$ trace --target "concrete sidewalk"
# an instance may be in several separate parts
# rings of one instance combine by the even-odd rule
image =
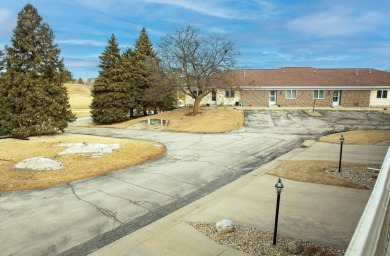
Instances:
[[[214,222],[227,218],[236,223],[256,227],[264,230],[273,231],[276,197],[274,186],[278,178],[264,173],[276,166],[283,160],[331,160],[338,161],[339,146],[330,144],[311,141],[306,141],[303,147],[297,148],[216,191],[145,227],[96,251],[90,255],[237,255],[248,255],[216,243],[187,224],[187,221]],[[370,195],[371,191],[299,182],[283,179],[285,187],[281,196],[281,206],[278,233],[342,249],[346,249]],[[381,163],[388,148],[384,146],[344,146],[343,161],[348,162]]]

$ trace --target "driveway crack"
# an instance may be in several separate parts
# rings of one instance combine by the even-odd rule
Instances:
[[[140,171],[138,172],[146,173],[150,174],[157,175],[169,178],[180,183],[182,183],[190,185],[195,187],[199,187],[197,185],[192,183],[179,180],[168,175],[163,174],[159,173],[144,171]]]
[[[150,188],[145,187],[129,182],[115,177],[110,175],[106,175],[109,177],[113,179],[115,179],[124,183],[126,183],[140,188],[154,192],[160,194],[173,198],[182,200],[186,202],[187,202],[186,200],[180,197],[176,196],[175,196],[158,191]]]
[[[143,208],[149,212],[151,212],[151,209],[148,208],[142,205],[142,203],[148,202],[146,201],[134,201],[124,197],[114,195],[101,190],[97,190],[100,192],[113,197],[122,199],[128,201],[132,204],[140,207]]]
[[[72,192],[78,200],[83,202],[92,206],[103,215],[108,218],[114,221],[113,222],[113,223],[117,222],[121,224],[124,224],[116,217],[116,213],[112,212],[111,210],[100,207],[99,206],[84,199],[83,199],[79,196],[78,196],[73,187],[70,183],[67,183],[67,185],[71,188]]]
[[[313,130],[306,126],[301,122],[299,123],[292,118],[290,113],[286,113],[286,115],[287,119],[295,124],[300,126],[315,134],[318,134],[318,132]],[[301,118],[300,121],[302,121]]]

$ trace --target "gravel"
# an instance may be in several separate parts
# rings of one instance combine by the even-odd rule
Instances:
[[[277,240],[277,245],[273,246],[273,233],[266,231],[259,230],[259,229],[238,224],[234,224],[234,231],[226,234],[221,234],[217,232],[215,223],[199,222],[190,222],[188,223],[199,231],[218,243],[252,255],[276,255],[285,256],[294,255],[289,252],[288,245],[291,242],[295,242],[301,244],[305,250],[299,255],[322,256],[332,256],[344,255],[345,251],[313,243],[309,241],[302,240],[287,236],[282,235],[278,235]],[[341,173],[338,173],[338,168],[332,168],[325,171],[327,174],[335,177],[341,179],[360,184],[371,190],[374,186],[379,172],[378,165],[373,165],[371,170],[367,166],[363,167],[342,167]]]
[[[273,233],[260,230],[259,229],[238,224],[234,224],[234,229],[232,233],[222,234],[218,233],[215,226],[215,223],[201,222],[187,222],[192,226],[202,233],[218,243],[252,255],[271,255],[288,256],[293,255],[288,250],[288,244],[291,242],[295,242],[300,244],[303,246],[304,250],[301,255],[309,255],[313,256],[317,255],[328,256],[335,256],[344,255],[346,251],[324,246],[323,246],[307,241],[294,238],[288,236],[280,235],[277,236],[277,244],[273,246]]]
[[[381,141],[380,141],[376,143],[375,142],[375,146],[390,146],[390,140],[383,140]]]
[[[362,185],[369,189],[373,189],[374,186],[379,172],[379,170],[374,168],[380,168],[376,165],[372,165],[373,169],[368,169],[368,167],[341,167],[341,171],[339,174],[338,169],[339,168],[333,168],[325,170],[326,173],[331,176],[344,180]]]

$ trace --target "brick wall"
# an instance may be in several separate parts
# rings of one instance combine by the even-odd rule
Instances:
[[[287,99],[286,96],[286,90],[281,90],[277,92],[277,105],[281,106],[282,107],[312,107],[313,105],[314,98],[314,94],[313,90],[296,90],[296,98],[294,99]],[[333,95],[333,91],[324,90],[324,95],[323,99],[316,99],[315,106],[320,107],[331,107],[332,105]]]
[[[278,90],[276,96],[276,105],[283,107],[312,107],[314,99],[314,90],[296,90],[296,99],[286,99],[286,90]],[[345,90],[341,92],[340,102],[339,105],[345,107],[369,107],[370,97],[370,91],[353,91]],[[241,94],[243,106],[266,107],[269,105],[269,90],[244,90]],[[332,107],[333,103],[333,90],[324,90],[324,95],[323,99],[316,99],[315,104],[316,107]]]
[[[277,96],[277,105],[278,105],[282,107],[308,107],[312,106],[313,102],[313,92],[311,91],[303,91],[297,90],[296,93],[296,98],[294,99],[286,99],[286,90],[279,90]]]
[[[269,93],[268,89],[267,91],[262,90],[261,92],[260,90],[260,96],[259,98],[260,106],[264,107],[268,107],[269,105]]]
[[[260,93],[261,95],[262,91],[256,90],[243,90],[245,91],[241,91],[241,98],[243,106],[248,106],[246,107],[254,106],[258,107],[260,106],[264,106],[266,105],[262,105],[260,98]]]
[[[356,90],[354,91],[345,90],[341,92],[340,105],[340,106],[347,107],[369,107],[370,101],[370,92],[369,90],[365,91],[360,90],[358,91]]]

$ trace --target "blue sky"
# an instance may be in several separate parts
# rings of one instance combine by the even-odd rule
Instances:
[[[180,0],[27,0],[0,0],[0,49],[9,44],[18,14],[25,4],[30,3],[36,7],[43,19],[52,29],[56,37],[55,42],[60,46],[66,67],[71,71],[74,77],[90,78],[98,75],[99,56],[103,51],[109,37],[114,32],[122,49],[133,46],[143,26],[146,30],[155,49],[164,34],[173,32],[178,28],[193,24],[204,34],[216,33],[224,35],[233,42],[240,53],[238,60],[241,68],[272,68],[306,66],[321,68],[359,68],[368,67],[384,70],[390,69],[390,0],[320,0],[316,1],[308,0],[207,0],[188,1]]]

